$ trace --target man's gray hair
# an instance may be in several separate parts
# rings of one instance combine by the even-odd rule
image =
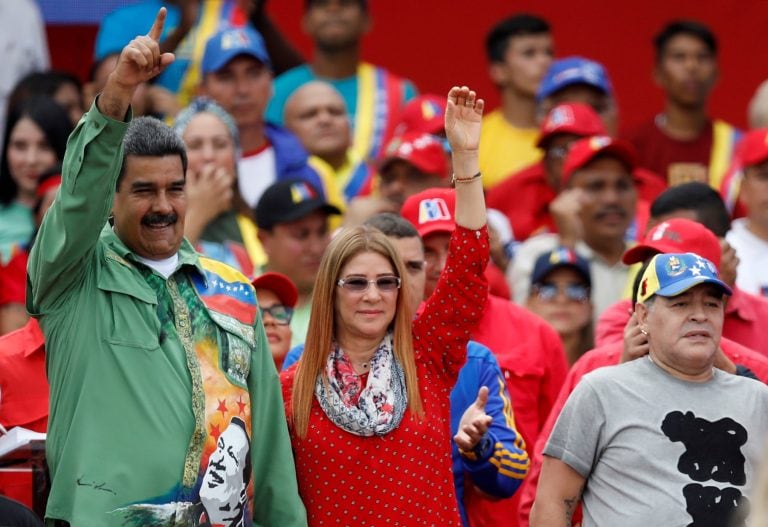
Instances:
[[[123,140],[123,157],[121,169],[116,185],[116,191],[118,191],[126,169],[126,161],[128,156],[159,157],[170,155],[179,155],[181,159],[184,177],[185,177],[188,163],[185,145],[178,135],[168,126],[157,118],[144,116],[131,120]]]

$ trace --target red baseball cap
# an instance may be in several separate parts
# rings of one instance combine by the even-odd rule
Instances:
[[[413,195],[406,199],[401,209],[401,215],[414,226],[422,238],[432,233],[439,232],[452,233],[455,228],[455,191],[450,188],[432,188]]]
[[[691,220],[680,218],[674,218],[663,222],[648,231],[642,242],[625,252],[621,260],[628,265],[644,261],[658,253],[694,253],[710,261],[719,269],[721,258],[721,249],[719,240],[712,232],[703,225]]]
[[[397,123],[394,128],[394,135],[401,135],[408,132],[418,132],[438,135],[444,131],[444,117],[446,106],[446,97],[432,94],[424,94],[411,99],[403,108],[398,118]]]
[[[536,146],[540,148],[544,148],[545,143],[556,134],[567,133],[583,136],[606,135],[607,131],[604,124],[592,107],[582,103],[566,103],[555,106],[546,116],[540,127],[540,133]]]
[[[296,305],[298,298],[298,292],[297,288],[291,280],[286,276],[280,273],[272,272],[267,272],[254,279],[251,284],[257,289],[265,289],[274,292],[282,304],[292,308]]]
[[[636,167],[636,161],[637,155],[634,147],[628,142],[603,135],[601,136],[593,136],[578,140],[572,144],[564,162],[563,169],[563,184],[567,184],[573,173],[582,168],[599,155],[604,154],[609,154],[614,156],[626,164],[632,172]]]
[[[420,132],[408,132],[389,141],[381,157],[379,170],[383,171],[392,162],[396,160],[403,160],[413,165],[423,173],[444,177],[448,177],[448,159],[442,144],[436,137],[428,133]]]
[[[750,131],[744,135],[739,147],[741,164],[745,167],[761,163],[762,162],[768,160],[768,128],[764,128]]]

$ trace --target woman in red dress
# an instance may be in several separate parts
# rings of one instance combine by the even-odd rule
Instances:
[[[408,277],[394,248],[383,234],[366,228],[347,229],[335,237],[324,256],[316,282],[306,346],[301,361],[280,375],[296,462],[299,488],[311,525],[422,525],[459,526],[460,522],[452,480],[449,420],[449,395],[464,362],[469,334],[483,313],[488,287],[483,275],[489,250],[484,199],[477,159],[483,103],[467,86],[449,91],[445,118],[447,135],[451,147],[456,191],[456,224],[444,273],[420,316],[414,321],[406,293]],[[440,222],[447,214],[443,200],[424,200],[419,213]]]

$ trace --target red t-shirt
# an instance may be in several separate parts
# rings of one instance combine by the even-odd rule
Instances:
[[[481,317],[488,287],[482,273],[488,261],[489,243],[486,228],[476,232],[458,227],[454,232],[447,262],[434,293],[427,301],[423,313],[413,322],[413,342],[416,358],[418,382],[426,417],[419,419],[406,409],[400,426],[384,436],[361,437],[344,431],[328,418],[315,398],[312,405],[307,436],[299,438],[290,423],[292,387],[297,365],[280,373],[295,460],[299,491],[307,511],[310,526],[325,525],[426,525],[461,526],[452,472],[450,421],[450,392],[466,359],[466,346],[472,329]]]
[[[623,348],[623,341],[617,341],[589,351],[579,358],[569,371],[555,404],[550,413],[535,445],[531,459],[530,471],[520,491],[520,512],[519,525],[527,527],[531,508],[533,503],[540,474],[544,448],[558,418],[568,398],[582,377],[588,373],[602,367],[615,365],[619,364]],[[760,354],[724,337],[721,341],[721,347],[725,355],[736,364],[742,364],[751,370],[763,383],[768,382],[768,360]],[[572,518],[575,524],[580,518],[580,513]]]
[[[16,253],[8,262],[5,266],[0,266],[0,306],[11,304],[25,304],[26,280],[26,272],[29,253],[25,250]]]
[[[36,319],[30,319],[23,327],[5,335],[0,338],[0,423],[8,429],[17,425],[39,432],[45,432],[47,428],[49,393],[45,363],[44,338]]]
[[[701,165],[708,171],[713,140],[712,122],[708,121],[698,137],[692,140],[685,141],[671,138],[662,132],[653,119],[627,132],[625,138],[637,148],[639,165],[659,175],[664,183],[668,181],[670,165],[677,163],[693,163]]]
[[[485,313],[472,335],[472,339],[490,348],[494,354],[504,375],[511,398],[516,427],[525,442],[525,448],[530,453],[556,400],[568,369],[562,343],[556,331],[540,317],[517,305],[490,295]],[[511,498],[493,502],[472,491],[465,493],[465,507],[473,527],[488,526],[500,526],[513,527],[517,525],[516,517],[520,494],[520,490]]]

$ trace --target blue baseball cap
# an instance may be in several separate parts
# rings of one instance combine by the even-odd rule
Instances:
[[[570,248],[563,247],[559,247],[542,254],[536,260],[531,277],[531,284],[540,284],[552,272],[558,269],[565,268],[569,268],[575,270],[585,281],[587,285],[591,287],[591,279],[589,262]]]
[[[585,84],[596,88],[609,95],[613,93],[612,85],[605,69],[602,64],[579,56],[574,56],[557,60],[553,62],[542,80],[536,96],[536,101],[541,101],[556,92],[568,86],[576,84]]]
[[[713,284],[726,295],[732,295],[732,289],[718,277],[717,269],[712,262],[694,253],[667,253],[654,256],[645,271],[641,280],[637,297],[638,302],[644,302],[652,296],[657,295],[665,297],[673,297],[683,293],[695,286],[702,284]]]
[[[207,41],[201,65],[202,74],[206,74],[217,71],[223,67],[236,56],[247,55],[252,57],[271,68],[271,62],[262,36],[251,26],[247,25],[242,27],[226,27],[220,30]]]

